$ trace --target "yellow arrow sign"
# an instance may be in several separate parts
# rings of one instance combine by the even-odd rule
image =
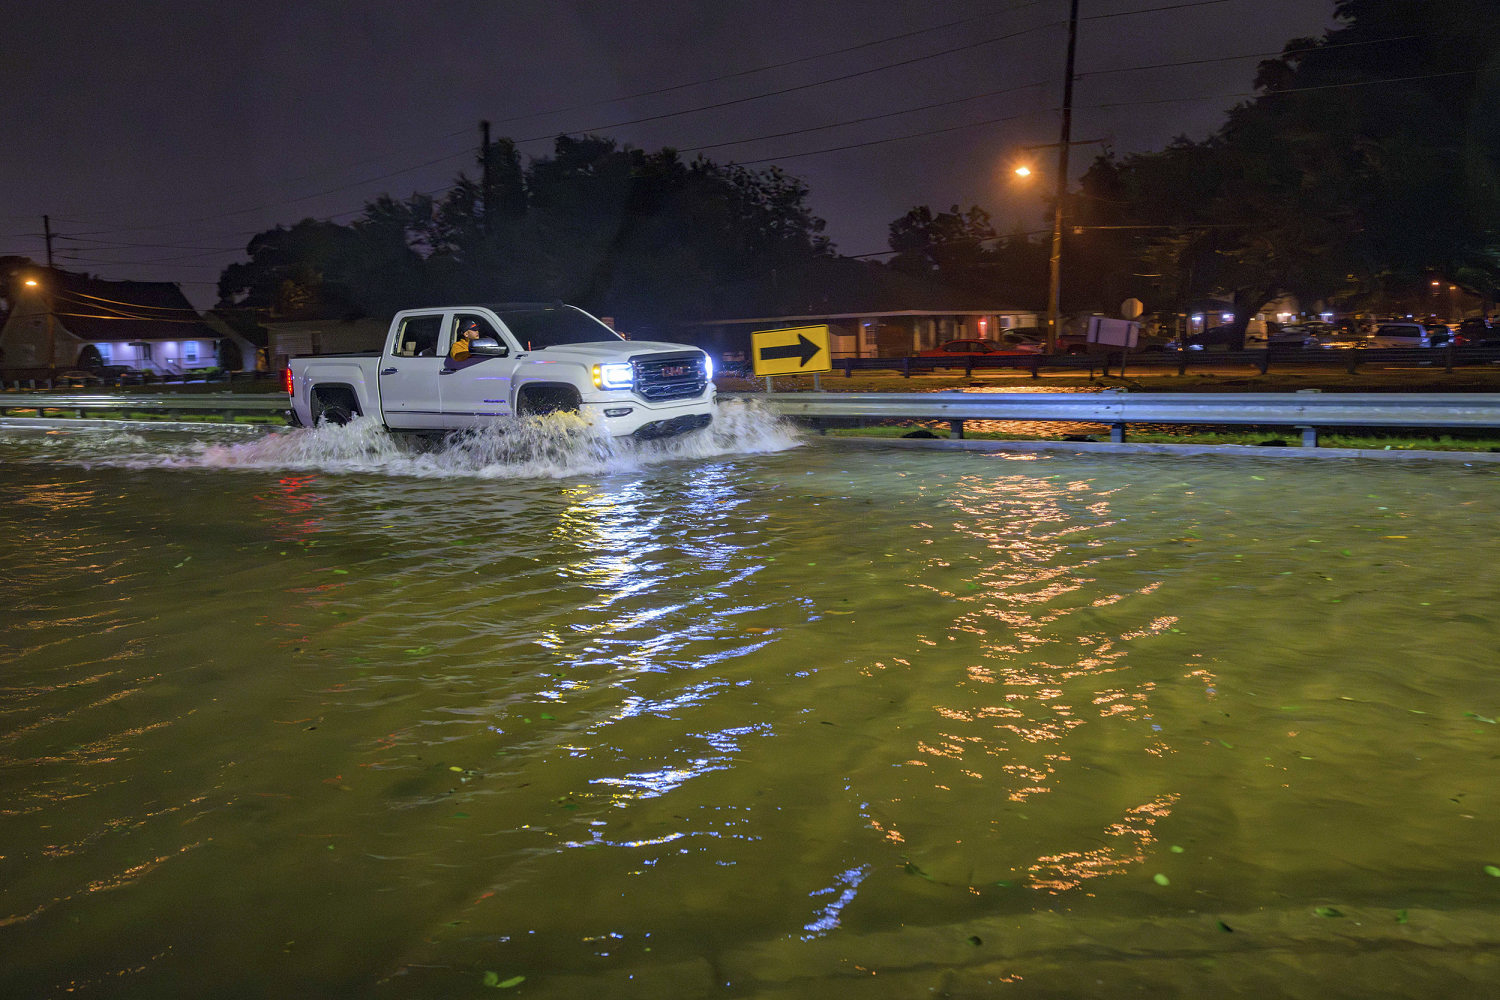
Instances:
[[[752,358],[756,377],[832,371],[828,325],[751,332]]]

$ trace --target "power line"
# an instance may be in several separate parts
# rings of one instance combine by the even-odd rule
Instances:
[[[1083,21],[1098,20],[1137,15],[1170,11],[1214,5],[1228,2],[1228,0],[1194,0],[1194,2],[1181,3],[1173,5],[1091,15],[1078,18]]]
[[[739,166],[749,166],[757,164],[841,151],[924,137],[1007,122],[1026,117],[1039,112],[1027,112],[1008,116],[892,137],[797,153],[786,154],[753,160],[737,161]]]
[[[599,131],[714,110],[846,81],[981,47],[1016,38],[1067,22],[1050,22],[1046,24],[924,55],[833,77],[741,98],[704,105],[698,107],[574,130],[565,130],[563,134],[591,134]],[[515,141],[528,142],[554,137],[558,133],[550,132],[545,135],[534,136]],[[1225,2],[1225,0],[1207,0],[1207,2]]]
[[[679,152],[688,153],[790,136],[866,123],[871,121],[940,108],[1015,92],[1044,85],[1037,82],[953,100],[925,105],[906,109],[789,131],[680,149]]]
[[[1251,92],[1178,98],[1119,102],[1091,105],[1090,109],[1100,109],[1210,100],[1225,100],[1244,97],[1261,98],[1336,89],[1342,89],[1475,75],[1479,70],[1472,70],[1404,77],[1280,89],[1261,93]]]
[[[1057,21],[880,66],[741,98],[586,128],[571,128],[516,140],[520,143],[538,141],[562,134],[585,134],[715,110],[858,78],[1016,38],[1065,23]],[[83,235],[107,235],[120,232],[153,231],[259,212],[307,201],[385,180],[470,154],[472,150],[466,149],[411,166],[295,198],[168,223],[88,231]],[[1193,0],[1195,2],[1093,15],[1097,19],[1146,14],[1219,4],[1228,0]],[[840,54],[971,22],[996,15],[984,15],[852,46],[831,54]],[[826,54],[802,58],[695,83],[660,89],[665,92],[809,61],[815,58],[827,58]],[[1039,0],[998,13],[1008,13],[1036,5]],[[657,92],[648,93],[599,103],[614,103]],[[506,119],[501,122],[523,120],[539,115],[529,115],[519,119]]]
[[[672,92],[743,77],[828,58],[979,21],[1037,6],[1047,0],[1030,0],[1002,11],[954,21],[861,43],[841,49],[834,50],[691,82],[563,108],[559,108],[511,118],[497,120],[495,124],[508,124],[553,114],[560,114]]]
[[[1112,74],[1218,63],[1258,58],[1264,59],[1318,52],[1323,52],[1349,47],[1382,44],[1413,39],[1420,36],[1414,35],[1402,35],[1382,39],[1314,46],[1305,48],[1264,53],[1257,53],[1170,62],[1091,71],[1087,73],[1079,74],[1079,79]]]
[[[1044,0],[1031,0],[1004,11],[963,19],[882,38],[836,50],[684,84],[567,108],[498,120],[501,124],[612,103],[619,103],[638,98],[741,77],[860,50],[986,19],[1039,5]],[[550,132],[546,135],[514,141],[519,142],[537,141],[560,134],[581,134],[724,107],[848,79],[990,43],[1001,39],[988,40],[849,75],[731,101],[624,122],[579,129],[573,128]],[[91,231],[88,235],[107,235],[112,233],[157,230],[255,212],[313,199],[386,179],[469,154],[471,150],[467,150],[374,177],[365,179],[294,199],[171,223]],[[445,139],[461,133],[449,132],[440,137]],[[371,159],[358,162],[375,162]]]

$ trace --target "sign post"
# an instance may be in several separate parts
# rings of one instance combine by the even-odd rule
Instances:
[[[817,373],[832,371],[828,325],[756,331],[751,334],[754,375],[766,377],[768,392],[771,387],[771,377],[778,375],[813,374],[816,388],[820,388]]]

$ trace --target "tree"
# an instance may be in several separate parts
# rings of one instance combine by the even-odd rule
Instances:
[[[888,245],[897,253],[888,263],[892,269],[910,274],[938,278],[956,286],[976,286],[993,279],[992,258],[984,244],[996,238],[988,213],[975,205],[963,212],[956,204],[947,212],[934,215],[928,206],[920,205],[889,225]]]
[[[1473,290],[1493,289],[1500,274],[1500,128],[1491,114],[1500,98],[1500,6],[1484,0],[1435,5],[1419,0],[1340,0],[1335,11],[1342,25],[1318,40],[1298,39],[1258,69],[1258,98],[1231,111],[1223,128],[1200,143],[1179,139],[1164,151],[1096,162],[1084,184],[1112,189],[1124,206],[1112,215],[1087,202],[1077,204],[1077,217],[1139,227],[1116,268],[1151,276],[1164,300],[1179,306],[1212,293],[1232,294],[1239,327],[1279,292],[1317,300],[1358,288],[1379,295],[1438,273]]]
[[[219,282],[222,305],[264,309],[284,317],[380,312],[428,302],[567,299],[603,314],[628,315],[636,323],[660,323],[683,317],[701,318],[723,301],[724,289],[750,281],[772,285],[832,252],[821,221],[807,208],[807,186],[777,169],[756,171],[701,159],[685,164],[671,148],[649,153],[594,136],[560,136],[552,156],[535,159],[523,170],[509,140],[491,143],[489,185],[461,174],[443,196],[414,195],[402,202],[385,195],[368,204],[363,216],[347,226],[310,220],[257,235],[248,246],[250,261],[228,267]]]
[[[359,311],[349,279],[358,254],[356,235],[351,228],[306,218],[289,229],[280,227],[253,236],[247,247],[250,263],[229,265],[220,277],[218,290],[221,302],[258,308],[282,318],[293,319],[344,316]]]

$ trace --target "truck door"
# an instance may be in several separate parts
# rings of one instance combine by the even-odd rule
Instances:
[[[439,377],[441,404],[446,426],[453,428],[482,424],[488,420],[510,415],[510,387],[516,364],[513,346],[495,327],[492,321],[483,314],[458,311],[449,324],[449,345],[471,322],[475,325],[481,338],[492,338],[506,347],[506,356],[472,356],[465,361],[448,361]]]
[[[445,312],[405,316],[394,333],[381,362],[379,377],[381,404],[386,425],[394,428],[411,429],[442,429],[444,425],[440,404],[439,377],[446,359],[439,342],[444,328]]]

